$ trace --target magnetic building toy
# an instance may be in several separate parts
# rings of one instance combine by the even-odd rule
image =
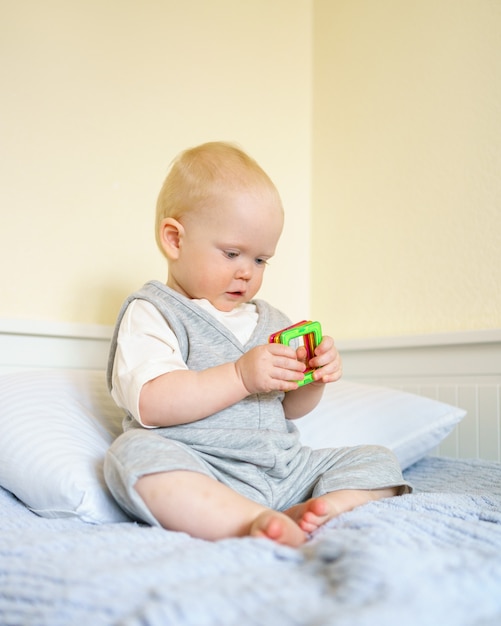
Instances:
[[[292,341],[302,337],[305,348],[307,352],[307,363],[314,355],[314,351],[316,347],[322,340],[322,332],[320,322],[303,320],[303,321],[281,330],[270,335],[269,340],[270,343],[281,343],[288,346]],[[313,373],[315,368],[309,368],[304,373],[304,378],[298,382],[299,387],[307,384],[313,382]]]

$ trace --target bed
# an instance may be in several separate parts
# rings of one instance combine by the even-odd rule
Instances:
[[[320,406],[300,422],[304,441],[311,445],[349,445],[359,443],[380,443],[393,448],[415,490],[412,494],[371,503],[336,518],[316,532],[300,550],[283,547],[264,539],[243,538],[211,542],[135,523],[117,507],[102,480],[102,459],[107,446],[120,431],[121,413],[110,400],[105,383],[103,360],[109,339],[107,331],[25,331],[15,324],[0,333],[0,624],[5,625],[218,625],[412,625],[497,626],[501,623],[501,463],[485,458],[454,458],[437,455],[447,439],[453,438],[469,416],[461,406],[401,389],[349,378],[329,387]],[[490,382],[497,385],[499,407],[499,377],[490,371]]]

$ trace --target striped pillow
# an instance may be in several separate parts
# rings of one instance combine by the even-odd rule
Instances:
[[[103,477],[103,461],[105,452],[112,441],[121,431],[122,412],[117,408],[107,391],[104,372],[85,370],[42,370],[11,373],[0,376],[0,485],[13,493],[34,512],[45,517],[75,517],[89,523],[120,522],[129,519],[114,501],[105,484]]]

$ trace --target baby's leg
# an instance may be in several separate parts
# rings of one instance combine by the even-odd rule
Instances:
[[[247,536],[266,537],[284,545],[299,546],[306,540],[305,534],[291,516],[270,509],[248,499],[218,481],[203,474],[191,471],[180,471],[176,470],[145,475],[138,479],[135,488],[156,520],[166,529],[181,531],[202,539],[213,540],[232,537]]]
[[[311,451],[306,470],[311,466],[311,472],[303,471],[307,487],[313,488],[313,497],[306,501],[291,507],[285,511],[300,527],[306,533],[311,533],[331,519],[367,502],[406,493],[411,490],[404,478],[397,458],[393,452],[383,446],[366,445],[353,447]],[[304,493],[308,493],[305,488]]]
[[[285,514],[292,518],[305,533],[311,533],[331,519],[343,513],[351,510],[367,502],[397,495],[401,492],[401,487],[390,487],[390,488],[374,490],[344,490],[334,491],[299,504],[292,507],[285,511]]]

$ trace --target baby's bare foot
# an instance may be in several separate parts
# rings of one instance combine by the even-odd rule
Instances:
[[[338,514],[336,507],[325,497],[317,497],[292,507],[284,512],[306,533],[311,533],[327,522]]]
[[[264,537],[281,544],[293,547],[298,547],[306,541],[306,537],[304,532],[290,516],[271,510],[263,512],[256,518],[251,526],[249,534],[255,537]]]
[[[311,499],[303,503],[296,505],[285,511],[285,514],[291,518],[306,533],[311,533],[331,519],[358,506],[362,505],[370,501],[392,496],[397,495],[399,488],[395,487],[378,490],[342,490],[331,492],[319,497]]]

